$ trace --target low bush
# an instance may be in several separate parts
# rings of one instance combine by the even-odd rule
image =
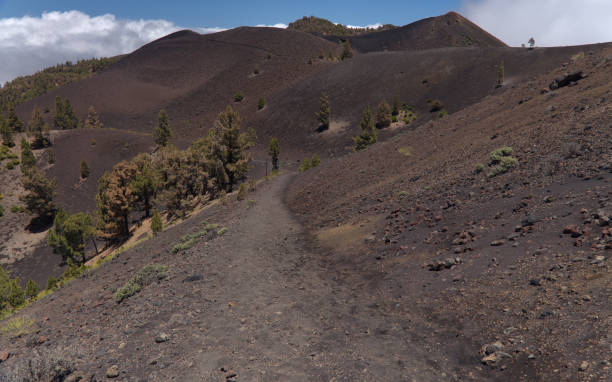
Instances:
[[[234,102],[241,102],[244,98],[244,94],[243,96],[242,92],[238,91],[234,96]]]
[[[156,264],[149,264],[140,270],[125,284],[116,291],[114,295],[115,301],[119,303],[141,291],[145,287],[155,282],[159,282],[167,277],[167,266]]]
[[[511,156],[513,152],[513,148],[506,146],[494,150],[490,154],[490,160],[489,165],[494,166],[487,176],[493,177],[507,172],[518,165],[518,160]]]
[[[484,165],[482,163],[478,163],[477,165],[476,163],[475,169],[475,173],[481,173],[484,169]]]
[[[444,109],[444,105],[441,101],[437,100],[431,100],[430,105],[430,112],[439,112],[443,110]]]

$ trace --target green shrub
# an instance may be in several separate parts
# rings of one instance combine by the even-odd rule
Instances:
[[[222,228],[217,231],[217,233],[220,237],[221,236],[227,232],[229,230],[225,227]]]
[[[141,291],[143,287],[147,286],[155,282],[161,281],[167,277],[167,267],[162,265],[155,264],[151,264],[144,267],[140,270],[129,280],[122,287],[118,288],[114,295],[115,301],[120,304],[125,299],[130,297]]]
[[[15,205],[14,204],[11,208],[11,212],[14,213],[19,213],[23,212],[23,208],[19,206]]]
[[[447,115],[446,109],[445,111],[444,109],[440,111],[438,115],[438,119],[442,119],[446,117]]]
[[[310,169],[312,166],[311,167],[311,162],[309,158],[305,158],[302,162],[299,168],[300,173],[301,172],[304,172]]]
[[[313,168],[319,166],[321,162],[319,157],[318,154],[314,153],[310,161],[310,167]]]
[[[244,94],[243,96],[242,92],[238,91],[234,96],[234,102],[241,102],[244,98]]]
[[[0,216],[1,218],[4,214],[4,209],[2,205],[0,203]]]
[[[400,200],[406,197],[409,194],[405,191],[401,191],[398,193],[398,197]]]
[[[395,115],[393,115],[392,118],[392,123],[394,123],[398,122],[398,117]]]
[[[204,230],[209,231],[210,231],[214,230],[218,228],[218,224],[214,223],[211,223],[207,224],[204,222],[206,224],[204,228]]]
[[[506,146],[505,146],[495,150],[490,153],[490,164],[492,165],[500,163],[502,158],[511,156],[513,154],[513,150],[512,147]]]
[[[518,160],[510,155],[514,152],[512,148],[507,146],[491,151],[490,158],[490,165],[495,165],[491,171],[488,175],[489,177],[493,177],[507,172],[518,165]]]
[[[413,150],[411,146],[405,146],[398,148],[397,152],[398,151],[401,154],[407,157],[410,157],[412,154]]]
[[[8,302],[13,308],[17,308],[26,303],[26,296],[24,291],[19,284],[19,278],[14,278],[16,279],[10,280],[8,296],[6,298]]]
[[[57,283],[58,283],[57,279],[52,276],[50,276],[47,281],[45,289],[49,291],[55,290],[57,287]]]
[[[156,210],[155,210],[152,217],[151,224],[151,229],[154,235],[156,235],[163,230],[163,223],[160,215],[158,211]]]
[[[260,99],[259,97],[258,104],[258,110],[262,110],[265,106],[265,100],[262,96]]]
[[[477,165],[476,163],[475,169],[475,173],[481,173],[484,169],[484,165],[480,163],[478,163]]]

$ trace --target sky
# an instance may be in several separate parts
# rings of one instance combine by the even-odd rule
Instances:
[[[373,26],[385,24],[405,25],[423,18],[440,15],[453,10],[460,13],[511,46],[519,46],[533,36],[538,46],[573,45],[612,41],[612,0],[379,0],[375,2],[363,0],[317,0],[303,1],[271,0],[236,0],[230,1],[188,0],[184,1],[150,0],[114,0],[94,1],[72,0],[0,0],[0,84],[20,75],[30,74],[60,62],[128,53],[153,40],[178,30],[187,28],[202,33],[211,33],[243,25],[285,27],[288,23],[304,16],[313,15],[351,26]]]

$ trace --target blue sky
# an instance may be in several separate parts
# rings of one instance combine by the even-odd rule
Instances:
[[[29,16],[38,16],[44,11],[62,11],[79,10],[91,16],[95,16],[110,13],[121,19],[165,19],[185,27],[215,27],[228,28],[245,25],[288,23],[303,16],[315,15],[345,24],[358,25],[365,25],[377,23],[390,23],[398,25],[404,25],[416,20],[445,13],[451,10],[460,10],[460,0],[413,1],[407,0],[380,0],[375,2],[366,0],[339,1],[335,0],[287,1],[244,0],[224,1],[196,0],[172,1],[154,0],[144,1],[122,0],[104,0],[100,1],[80,0],[0,0],[0,18]]]

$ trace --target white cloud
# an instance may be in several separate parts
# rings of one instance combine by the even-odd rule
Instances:
[[[358,29],[362,29],[366,28],[375,29],[380,27],[384,24],[378,23],[374,23],[376,24],[371,24],[364,26],[346,25],[347,28]]]
[[[259,24],[255,26],[257,27],[265,27],[278,28],[285,29],[289,26],[287,24],[281,23],[277,23],[277,24],[269,25],[263,24]]]
[[[612,41],[612,1],[608,0],[497,0],[463,0],[462,14],[486,30],[510,45],[517,46],[527,42],[529,38],[533,36],[538,46],[578,45]]]
[[[131,52],[144,44],[183,28],[165,20],[118,20],[111,14],[92,17],[77,10],[67,12],[47,12],[38,17],[25,16],[18,18],[8,18],[0,19],[0,85],[19,75],[30,74],[49,66],[62,62],[94,57],[112,56]],[[195,28],[194,31],[201,33],[221,32],[221,28]]]

